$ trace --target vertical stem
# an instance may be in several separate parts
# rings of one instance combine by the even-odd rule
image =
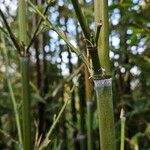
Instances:
[[[93,138],[94,140],[93,135],[93,111],[92,107],[93,109],[93,105],[92,101],[87,101],[87,138],[88,146],[88,150],[93,150]]]
[[[124,111],[125,110],[121,109],[120,120],[121,118],[121,137],[120,150],[124,150],[125,134],[125,121],[126,119],[124,115]]]
[[[93,107],[92,96],[92,92],[89,76],[89,74],[86,68],[85,69],[85,89],[86,97],[87,103],[86,101],[87,105],[87,142],[88,150],[93,150]]]
[[[100,135],[100,140],[101,150],[114,150],[116,149],[115,142],[115,135],[114,118],[113,111],[112,94],[112,80],[110,77],[109,79],[105,79],[101,80],[95,79],[94,81],[96,92],[98,108],[99,125]]]
[[[23,140],[24,150],[31,150],[31,128],[30,111],[30,97],[29,80],[29,58],[27,57],[21,57],[21,70],[22,80],[23,96],[23,110],[22,108],[23,116]]]
[[[22,135],[20,121],[19,115],[17,107],[17,104],[13,90],[10,78],[8,70],[9,62],[7,53],[5,45],[5,41],[3,36],[2,34],[2,39],[4,46],[3,50],[4,52],[4,56],[6,67],[6,74],[7,82],[10,94],[12,101],[14,111],[15,115],[16,124],[18,133],[19,142],[22,147]]]
[[[84,150],[86,149],[85,136],[85,118],[84,120],[85,116],[84,118],[85,113],[84,115],[85,101],[85,87],[84,89],[85,85],[83,84],[84,82],[84,76],[82,72],[81,75],[79,79],[79,86],[80,84],[79,91],[79,135],[78,139],[80,143],[80,150]]]
[[[109,31],[108,12],[108,0],[95,0],[94,2],[95,16],[95,20],[98,24],[101,20],[102,24],[102,25],[100,33],[98,40],[98,52],[101,66],[105,71],[105,77],[102,78],[104,79],[98,78],[100,77],[94,79],[95,88],[96,92],[98,108],[99,125],[100,135],[100,140],[101,150],[114,150],[116,149],[115,142],[115,134],[114,117],[113,110],[112,91],[112,79],[107,77],[110,73],[109,47]]]
[[[75,14],[76,12],[77,17],[82,29],[86,39],[90,40],[90,31],[87,24],[86,20],[83,14],[79,3],[78,0],[71,0],[74,8],[75,10]]]
[[[109,53],[109,30],[108,13],[108,0],[96,0],[94,1],[95,17],[95,22],[98,23],[101,21],[102,23],[101,31],[99,36],[98,47],[98,51],[100,62],[102,68],[105,69],[106,73],[110,74],[110,70]]]
[[[20,42],[23,42],[23,44],[26,44],[27,40],[26,30],[27,30],[26,13],[26,4],[25,0],[19,0],[18,7],[18,15],[19,19],[18,17],[19,21],[19,38]]]
[[[29,80],[29,59],[28,55],[27,55],[25,50],[25,46],[27,43],[27,37],[26,33],[27,29],[26,12],[26,4],[25,0],[19,0],[18,7],[19,25],[19,37],[20,43],[22,50],[22,57],[20,58],[21,68],[22,83],[23,99],[22,116],[23,128],[23,142],[24,150],[31,150],[31,128],[30,111],[30,97]]]

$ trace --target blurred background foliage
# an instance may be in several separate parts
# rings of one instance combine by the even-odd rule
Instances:
[[[125,144],[126,150],[150,150],[150,4],[148,0],[109,0],[110,42],[110,53],[111,65],[113,76],[113,97],[115,118],[117,143],[117,149],[119,149],[120,133],[120,109],[124,108],[126,115],[126,139]],[[62,115],[53,132],[49,146],[52,149],[82,149],[80,143],[83,137],[86,144],[87,139],[86,114],[85,75],[84,67],[79,68],[82,64],[75,54],[71,52],[64,42],[55,32],[48,29],[43,23],[39,32],[32,46],[29,50],[30,54],[30,81],[32,97],[31,101],[32,121],[33,141],[35,138],[35,134],[37,127],[39,135],[45,135],[53,121],[55,116],[60,110],[65,100],[69,98],[72,99]],[[0,149],[17,149],[16,143],[18,139],[17,138],[13,107],[6,79],[6,63],[3,50],[6,46],[9,63],[8,71],[10,80],[17,103],[18,110],[21,111],[22,104],[21,99],[21,90],[19,57],[9,37],[3,33],[6,29],[1,19],[0,20],[0,106]],[[48,17],[54,25],[59,26],[68,36],[71,42],[75,47],[79,47],[83,53],[85,49],[85,40],[82,34],[82,31],[77,20],[70,0],[58,0],[52,2],[47,13]],[[18,37],[17,11],[17,0],[0,0],[0,9],[4,12],[14,34]],[[95,27],[94,18],[93,0],[80,0],[86,18],[92,33]],[[28,7],[28,42],[30,41],[37,26],[41,18],[35,13],[31,7]],[[93,91],[93,127],[94,149],[99,149],[98,123],[95,98],[95,95]],[[49,1],[45,1],[31,0],[43,11]],[[75,85],[74,90],[70,95],[66,94],[67,88],[71,88]],[[85,144],[83,149],[88,149]],[[74,73],[74,77],[70,78]],[[3,37],[5,42],[5,47],[4,44]]]

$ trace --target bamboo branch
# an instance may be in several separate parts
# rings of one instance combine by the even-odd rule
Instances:
[[[86,57],[82,52],[81,54],[81,51],[73,46],[70,42],[66,36],[63,31],[61,31],[59,27],[54,27],[50,21],[49,22],[48,18],[43,15],[38,9],[31,1],[27,0],[27,1],[29,4],[39,15],[45,22],[49,28],[57,33],[65,42],[70,48],[73,52],[75,52],[80,59],[84,62],[88,69],[89,69],[89,63]]]
[[[17,40],[15,36],[11,30],[11,29],[5,17],[5,16],[1,10],[0,8],[0,14],[1,18],[2,18],[7,30],[12,41],[19,54],[21,54],[20,46],[19,45]],[[4,31],[3,29],[2,31]]]
[[[8,61],[9,63],[7,52],[6,50],[4,37],[2,35],[2,40],[4,45],[3,49],[4,53],[4,57],[6,65],[6,77],[9,90],[9,91],[11,98],[12,102],[15,115],[15,117],[17,129],[19,141],[19,144],[22,145],[22,135],[20,121],[19,115],[17,107],[17,103],[15,97],[12,86],[10,79],[9,73],[8,72],[8,68],[9,64]]]
[[[90,31],[87,24],[86,20],[83,14],[79,3],[78,0],[71,0],[75,11],[77,17],[83,31],[84,35],[87,40],[90,40]]]
[[[46,133],[46,137],[41,144],[38,150],[43,150],[46,146],[47,148],[48,143],[49,145],[50,139],[49,141],[50,136],[56,125],[59,120],[67,105],[70,99],[68,98],[63,105],[59,113],[58,114],[58,115],[54,121],[47,134]],[[69,91],[71,92],[74,90]]]
[[[40,27],[42,25],[43,19],[41,18],[34,32],[31,40],[30,41],[29,45],[28,45],[26,50],[28,54],[29,50],[29,49],[33,43],[36,37]],[[43,15],[45,16],[47,12],[49,7],[50,7],[50,3],[49,6],[48,4],[44,11]]]

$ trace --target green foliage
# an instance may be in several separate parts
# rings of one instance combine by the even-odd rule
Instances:
[[[30,82],[31,104],[30,110],[31,112],[31,128],[32,134],[31,141],[35,149],[39,147],[50,130],[49,143],[46,149],[51,149],[58,150],[62,149],[66,150],[81,148],[81,137],[85,137],[85,149],[87,149],[87,128],[86,121],[89,120],[92,127],[93,143],[93,149],[99,149],[100,145],[99,141],[97,105],[95,99],[95,93],[92,86],[90,90],[91,95],[89,96],[93,103],[92,108],[92,119],[87,117],[87,113],[85,86],[86,86],[84,74],[85,74],[80,58],[89,66],[89,56],[85,51],[86,42],[76,16],[74,15],[70,0],[46,1],[42,3],[36,0],[34,2],[35,10],[28,4],[27,15],[27,32],[25,32],[27,36],[27,48],[41,19],[41,24],[29,49],[30,67]],[[116,129],[116,140],[117,150],[120,146],[121,125],[120,112],[122,108],[125,110],[125,149],[132,150],[136,148],[138,149],[149,150],[150,146],[150,100],[149,102],[150,94],[150,32],[149,13],[150,9],[149,4],[146,0],[125,0],[114,0],[109,2],[109,27],[110,47],[111,69],[113,73],[113,94],[114,110]],[[19,55],[16,49],[19,44],[15,46],[12,37],[19,41],[18,25],[17,21],[18,17],[17,13],[11,12],[11,8],[3,1],[0,4],[4,8],[3,12],[13,34],[12,36],[3,20],[0,16],[0,81],[0,149],[19,149],[18,127],[16,125],[16,120],[12,100],[12,96],[10,92],[10,85],[13,91],[20,122],[22,121],[22,106],[21,75],[20,71],[21,67],[19,61]],[[93,1],[85,2],[80,5],[86,18],[88,26],[92,32],[96,29],[93,27],[94,19]],[[8,58],[8,69],[10,84],[9,86],[7,80],[6,61],[5,56],[3,52],[4,46],[3,36],[5,40],[5,48]],[[47,5],[49,5],[48,11],[44,14]],[[64,105],[67,100],[68,102],[64,110]],[[10,6],[14,5],[10,1]],[[71,53],[71,49],[76,53]],[[80,121],[83,123],[81,127]]]

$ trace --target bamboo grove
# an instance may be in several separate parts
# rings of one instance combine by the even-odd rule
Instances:
[[[0,5],[0,73],[1,78],[0,83],[0,149],[31,150],[42,150],[46,149],[59,150],[95,150],[99,149],[104,150],[129,150],[142,149],[147,150],[150,146],[150,119],[149,115],[150,111],[149,93],[150,83],[149,73],[150,67],[150,27],[148,11],[150,10],[150,5],[149,1],[143,0],[126,1],[120,0],[61,0],[48,0],[44,1],[32,0],[1,0]]]

